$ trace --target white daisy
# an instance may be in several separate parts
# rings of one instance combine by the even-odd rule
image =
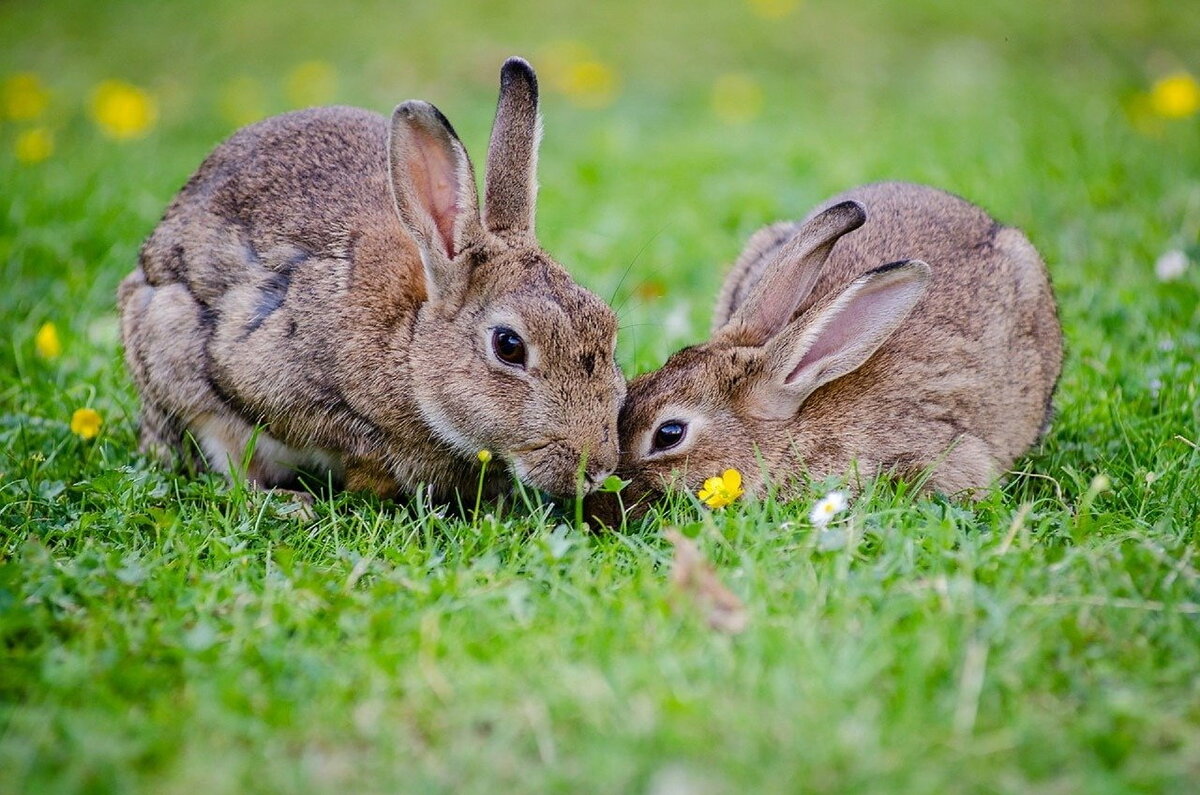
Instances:
[[[1169,250],[1159,257],[1155,264],[1155,271],[1157,278],[1161,281],[1170,281],[1181,277],[1187,269],[1189,263],[1187,255],[1182,250]]]
[[[841,491],[832,491],[815,503],[809,515],[810,522],[818,528],[822,528],[838,514],[847,509],[848,505],[848,498],[846,493]]]

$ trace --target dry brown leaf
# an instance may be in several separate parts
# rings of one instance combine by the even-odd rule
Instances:
[[[743,602],[717,578],[714,568],[703,556],[695,543],[675,529],[668,529],[664,535],[674,548],[674,557],[671,580],[677,592],[695,604],[705,616],[710,627],[714,630],[728,634],[737,634],[745,630],[748,624],[748,615]]]

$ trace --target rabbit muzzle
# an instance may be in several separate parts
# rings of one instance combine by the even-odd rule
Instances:
[[[513,472],[522,482],[560,498],[569,498],[594,492],[615,470],[617,462],[617,453],[615,445],[609,445],[610,449],[585,447],[581,449],[574,440],[547,440],[510,450],[508,456]]]

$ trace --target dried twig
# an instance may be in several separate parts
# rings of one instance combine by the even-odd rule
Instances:
[[[715,630],[728,634],[737,634],[743,631],[748,623],[748,614],[742,601],[719,581],[712,566],[703,556],[694,542],[684,536],[677,529],[668,529],[664,535],[674,548],[674,561],[671,578],[676,591],[692,601],[704,614],[710,627]]]

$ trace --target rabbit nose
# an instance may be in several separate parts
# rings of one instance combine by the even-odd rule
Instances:
[[[589,466],[582,476],[587,479],[588,485],[593,486],[597,486],[605,482],[605,479],[612,474],[612,467],[606,467],[602,468]]]
[[[587,485],[592,489],[596,488],[613,473],[613,467],[604,467],[589,464],[585,469],[584,476]]]

